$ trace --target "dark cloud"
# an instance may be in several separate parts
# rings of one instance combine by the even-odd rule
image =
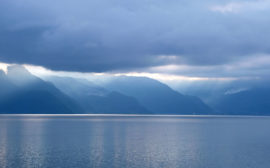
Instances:
[[[270,51],[269,41],[270,42],[269,5],[268,1],[217,1],[211,0],[203,1],[191,0],[185,1],[169,0],[149,0],[127,1],[114,0],[110,1],[100,0],[62,0],[58,1],[48,0],[37,1],[33,0],[16,0],[10,1],[0,0],[0,61],[11,63],[24,63],[44,66],[56,70],[99,72],[115,70],[127,70],[172,64],[199,66],[208,66],[227,65],[235,61],[252,55],[261,54],[267,55]],[[170,59],[173,55],[177,59]]]

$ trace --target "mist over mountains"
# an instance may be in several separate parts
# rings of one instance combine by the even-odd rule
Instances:
[[[0,100],[0,113],[16,114],[20,113],[39,114],[62,114],[69,113],[67,114],[79,113],[83,113],[82,108],[73,100],[69,97],[58,90],[55,86],[50,83],[44,81],[39,78],[34,76],[27,71],[24,67],[20,66],[9,66],[6,75],[2,70],[0,79],[1,83]]]
[[[132,77],[122,76],[117,78],[116,78],[110,82],[105,84],[105,87],[111,89],[109,90],[114,90],[127,95],[135,97],[139,102],[152,111],[159,114],[180,114],[178,113],[185,114],[213,114],[213,110],[208,106],[201,101],[198,97],[192,96],[183,95],[176,91],[175,91],[166,85],[156,80],[144,77]]]
[[[270,88],[250,88],[252,89],[240,90],[238,92],[226,94],[222,96],[221,96],[214,102],[212,106],[216,109],[217,113],[232,115],[240,115],[238,114],[245,115],[270,115]]]
[[[113,80],[105,86],[99,86],[85,79],[80,79],[76,78],[49,76],[43,79],[34,76],[23,67],[18,65],[8,67],[6,75],[2,70],[1,73],[1,94],[0,92],[1,102],[0,107],[1,113],[43,113],[68,114],[73,113],[118,114],[211,114],[213,111],[198,98],[189,96],[185,96],[171,89],[166,85],[155,80],[146,78],[124,77],[120,77]]]
[[[104,114],[151,114],[151,112],[144,107],[134,98],[114,91],[110,91],[100,86],[98,86],[85,79],[74,78],[66,77],[59,77],[52,76],[44,79],[51,82],[64,93],[71,97],[75,99],[87,113]]]
[[[209,115],[221,114],[236,115],[270,115],[270,88],[266,87],[239,87],[244,85],[238,84],[234,87],[225,87],[214,90],[208,92],[202,89],[195,92],[190,89],[190,95],[182,94],[172,89],[167,85],[156,80],[144,77],[117,76],[104,83],[99,85],[87,79],[80,78],[53,76],[45,76],[41,78],[35,76],[22,66],[16,65],[8,67],[7,72],[0,70],[0,113],[7,114],[166,114]]]
[[[223,82],[217,81],[208,81],[204,83],[199,81],[199,82],[190,83],[188,87],[185,86],[186,88],[179,86],[179,88],[173,88],[186,94],[194,95],[200,98],[208,105],[214,109],[216,114],[237,115],[270,115],[270,110],[269,106],[270,102],[270,82],[267,78],[265,79],[258,79],[256,80],[252,79],[248,79],[228,81]]]

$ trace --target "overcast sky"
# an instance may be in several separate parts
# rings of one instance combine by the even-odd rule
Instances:
[[[163,74],[192,77],[217,78],[269,78],[270,67],[270,0],[190,0],[92,0],[0,0],[0,62],[39,65],[53,70],[87,72],[98,72],[129,73],[133,72]]]

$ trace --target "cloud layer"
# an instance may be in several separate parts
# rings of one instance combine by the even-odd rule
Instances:
[[[179,1],[175,0],[145,0],[131,1],[113,0],[109,1],[103,0],[61,0],[57,1],[49,0],[16,0],[10,1],[0,0],[0,61],[8,63],[23,63],[39,65],[55,70],[88,72],[131,71],[144,70],[194,76],[247,76],[250,71],[257,76],[264,76],[269,73],[270,33],[269,15],[270,11],[270,1],[266,0],[255,1],[226,1],[208,0],[204,1],[192,0]],[[187,67],[179,70],[154,69],[168,66]],[[248,67],[257,57],[264,60],[262,68],[260,60],[255,66]],[[242,65],[228,72],[228,68],[238,64]]]

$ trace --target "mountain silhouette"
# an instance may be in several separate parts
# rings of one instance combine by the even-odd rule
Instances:
[[[263,87],[261,88],[254,88],[237,92],[231,94],[227,94],[223,96],[218,100],[217,101],[214,107],[220,113],[218,114],[237,115],[270,115],[270,88],[267,88]]]
[[[192,96],[183,95],[176,91],[175,91],[166,85],[156,80],[144,77],[135,77],[122,76],[115,78],[103,86],[113,91],[117,91],[123,94],[134,97],[144,106],[151,111],[156,114],[213,114],[213,110],[208,106],[201,101],[198,97]]]
[[[134,98],[130,96],[127,96],[118,92],[112,92],[89,81],[85,79],[65,77],[59,77],[52,76],[44,79],[51,82],[58,88],[63,92],[73,98],[83,107],[85,111],[98,114],[102,113],[107,114],[147,114],[152,113],[144,107]]]

